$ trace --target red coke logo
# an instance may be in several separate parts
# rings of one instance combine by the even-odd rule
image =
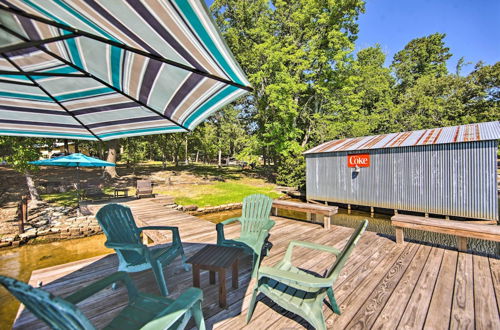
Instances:
[[[347,161],[348,167],[352,168],[357,167],[369,167],[370,165],[370,155],[368,154],[350,154],[352,155],[347,155]]]

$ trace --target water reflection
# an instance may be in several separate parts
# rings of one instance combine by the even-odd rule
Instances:
[[[389,236],[394,237],[395,231],[391,224],[390,215],[376,214],[371,218],[370,213],[359,211],[352,211],[349,215],[347,210],[339,208],[339,212],[332,219],[332,224],[340,226],[355,228],[359,225],[359,222],[365,219],[369,219],[369,225],[366,230]],[[456,249],[456,240],[455,236],[411,229],[404,229],[405,241],[412,241],[423,242],[439,246]],[[492,255],[496,254],[496,242],[474,239],[468,239],[468,248],[473,251],[478,253]],[[278,216],[281,216],[304,220],[308,220],[306,213],[284,210],[279,210]],[[322,219],[318,222],[322,222]]]
[[[15,278],[23,281],[28,282],[33,270],[49,267],[74,261],[114,252],[104,247],[105,238],[103,234],[90,237],[35,245],[26,245],[14,249],[0,250],[0,274]],[[0,287],[0,329],[8,329],[10,324],[12,324],[19,306],[19,302],[2,287]]]

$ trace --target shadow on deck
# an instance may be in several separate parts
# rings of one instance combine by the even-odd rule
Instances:
[[[340,316],[333,313],[325,303],[323,311],[329,328],[421,329],[476,328],[500,329],[500,260],[431,246],[412,243],[397,245],[394,241],[368,231],[362,237],[334,286],[335,294],[342,312]],[[266,298],[260,297],[251,322],[246,326],[245,317],[253,287],[250,277],[251,258],[245,257],[240,264],[239,289],[232,289],[228,277],[228,309],[221,309],[218,305],[218,285],[210,285],[207,272],[201,272],[201,286],[204,292],[203,311],[208,328],[227,329],[299,328],[310,327],[304,320],[284,310]],[[46,290],[63,297],[90,283],[115,271],[117,267],[117,256],[113,254],[34,271],[29,283],[35,285],[42,280]],[[342,248],[353,231],[349,228],[332,226],[331,230],[324,230],[316,224],[273,217],[277,224],[271,231],[270,241],[274,245],[269,255],[262,262],[266,265],[272,265],[282,259],[289,240],[304,240]],[[215,244],[215,225],[191,216],[185,217],[167,210],[141,210],[147,203],[143,201],[131,206],[135,216],[142,217],[141,222],[168,225],[175,225],[179,227],[187,257],[191,256],[206,244]],[[80,304],[80,309],[99,327],[104,326],[125,303],[127,298],[123,287],[114,291],[108,289]],[[294,252],[293,262],[300,267],[321,273],[332,264],[331,256],[302,248],[297,248]],[[192,274],[183,270],[179,257],[166,270],[167,283],[172,297],[176,297],[184,290],[192,285]],[[131,275],[140,290],[160,294],[151,271],[145,271]],[[22,310],[16,321],[15,328],[40,328],[41,324],[28,312]],[[236,236],[239,231],[238,224],[227,227],[228,238]]]

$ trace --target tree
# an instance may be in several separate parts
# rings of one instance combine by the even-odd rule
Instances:
[[[434,77],[440,77],[447,74],[446,61],[453,55],[449,52],[449,48],[445,46],[444,39],[446,35],[439,33],[435,33],[425,37],[413,39],[400,51],[395,54],[393,62],[391,66],[394,71],[399,83],[400,89],[404,90],[413,86],[420,77],[430,75]]]
[[[132,170],[135,175],[136,165],[146,159],[148,146],[147,139],[143,137],[128,137],[130,138],[123,139],[120,146],[124,149],[119,158],[126,163],[128,167],[132,167]],[[108,160],[109,158],[109,152],[108,154]]]
[[[25,138],[4,136],[0,136],[0,159],[5,161],[15,170],[25,175],[27,186],[32,202],[36,202],[41,201],[32,177],[32,173],[38,171],[38,167],[30,164],[27,162],[38,160],[40,157],[40,152],[37,146],[48,143],[48,141],[44,139]]]
[[[117,155],[120,147],[120,143],[118,139],[114,139],[116,140],[111,140],[106,143],[108,150],[107,156],[106,160],[109,162],[116,163],[117,159]],[[114,178],[118,177],[118,175],[116,171],[116,167],[111,166],[107,166],[106,168],[105,166],[105,172],[110,178]]]
[[[325,108],[330,91],[338,82],[336,71],[349,61],[349,53],[353,51],[357,30],[356,18],[365,8],[362,0],[344,1],[320,1],[298,0],[294,1],[234,0],[215,0],[212,6],[212,10],[225,38],[248,77],[254,88],[254,93],[238,104],[254,121],[253,129],[258,138],[266,164],[271,158],[278,167],[278,172],[285,184],[295,184],[288,179],[288,172],[300,168],[300,155],[314,128],[316,114],[334,110]]]

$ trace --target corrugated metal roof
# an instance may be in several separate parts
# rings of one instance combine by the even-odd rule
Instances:
[[[405,132],[385,134],[381,135],[351,138],[342,139],[326,142],[305,152],[304,154],[345,151],[375,149],[401,147],[427,145],[490,140],[495,140],[500,139],[500,121],[489,122],[447,127]]]

